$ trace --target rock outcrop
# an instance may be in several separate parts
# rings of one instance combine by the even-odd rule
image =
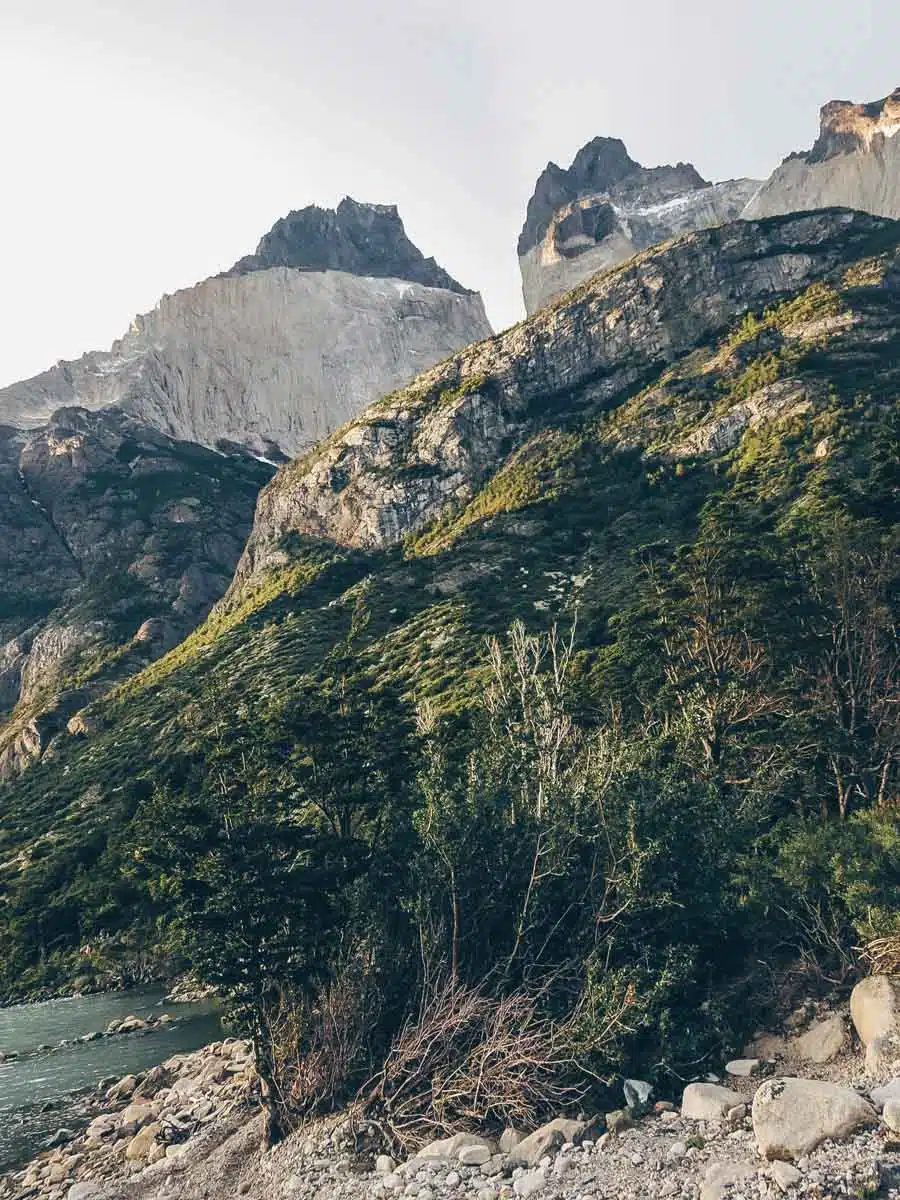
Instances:
[[[335,212],[313,208],[289,215],[264,237],[255,255],[240,261],[228,274],[164,297],[152,312],[136,318],[127,333],[106,353],[90,353],[73,362],[62,362],[41,375],[0,390],[0,423],[22,429],[44,426],[57,409],[72,405],[96,411],[113,405],[140,422],[171,437],[220,449],[232,443],[278,461],[309,447],[380,396],[390,392],[453,352],[491,333],[480,297],[467,291],[408,241],[396,209],[344,201]]]
[[[529,204],[518,248],[526,309],[529,315],[595,273],[614,266],[640,251],[675,235],[701,229],[735,219],[758,188],[758,181],[742,179],[711,185],[690,164],[645,168],[631,158],[620,139],[597,137],[582,148],[567,171],[551,162],[540,176]]]
[[[750,220],[790,212],[842,206],[893,218],[900,218],[900,135],[900,92],[900,87],[885,99],[868,104],[857,104],[847,101],[833,101],[822,107],[820,135],[811,151],[790,155],[749,202],[742,215]]]
[[[430,257],[426,258],[408,238],[396,206],[359,203],[347,197],[333,210],[312,206],[291,213],[279,220],[261,240],[254,254],[240,259],[227,275],[241,275],[277,267],[308,271],[338,271],[361,276],[407,280],[427,287],[444,289],[463,295],[475,295],[456,281]]]
[[[0,430],[0,494],[4,501],[0,526],[0,560],[3,564],[3,604],[0,608],[0,778],[15,773],[42,754],[51,739],[98,690],[170,649],[198,624],[225,590],[249,531],[257,492],[271,474],[271,468],[245,455],[221,455],[193,444],[179,442],[138,424],[115,409],[99,413],[63,408],[43,430],[31,434]],[[21,711],[3,725],[17,705]]]
[[[370,548],[392,545],[436,516],[448,502],[466,502],[507,452],[524,439],[534,419],[563,396],[569,403],[602,406],[740,316],[821,278],[843,261],[849,261],[885,231],[886,223],[862,214],[828,212],[708,230],[639,256],[618,270],[596,278],[566,300],[496,338],[462,352],[419,379],[409,390],[380,402],[305,458],[282,469],[260,496],[253,533],[238,569],[237,584],[286,561],[281,540],[289,532],[327,539],[343,545]]]

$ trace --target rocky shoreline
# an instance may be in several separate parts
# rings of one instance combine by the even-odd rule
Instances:
[[[900,978],[877,977],[858,986],[848,1007],[805,1004],[780,1031],[762,1033],[716,1075],[689,1083],[673,1101],[655,1100],[651,1086],[637,1079],[623,1082],[623,1108],[595,1116],[561,1117],[535,1131],[464,1132],[426,1146],[404,1163],[388,1156],[382,1130],[346,1114],[311,1124],[273,1149],[265,1149],[257,1079],[249,1044],[231,1038],[189,1055],[175,1056],[142,1076],[127,1076],[93,1098],[87,1128],[77,1135],[65,1130],[35,1161],[0,1180],[0,1200],[209,1200],[245,1196],[252,1200],[406,1200],[668,1200],[777,1200],[780,1196],[825,1200],[843,1197],[900,1199]]]

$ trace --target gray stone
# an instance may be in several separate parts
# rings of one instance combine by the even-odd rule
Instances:
[[[885,1124],[892,1132],[900,1134],[900,1099],[889,1099],[884,1105],[882,1112],[882,1118]]]
[[[713,1164],[708,1168],[700,1192],[700,1200],[722,1200],[731,1193],[733,1186],[755,1179],[756,1173],[754,1168],[748,1164],[738,1163],[727,1163],[725,1164]]]
[[[480,1166],[489,1162],[492,1156],[491,1146],[482,1144],[466,1145],[460,1149],[458,1157],[460,1163],[464,1165],[469,1165]]]
[[[153,311],[138,317],[109,352],[90,352],[74,362],[60,363],[36,377],[0,390],[0,423],[27,429],[42,426],[57,409],[76,407],[94,411],[114,404],[154,430],[215,449],[224,441],[276,459],[296,455],[448,355],[492,333],[480,296],[461,286],[408,242],[396,209],[347,201],[335,212],[313,208],[286,218],[261,242],[256,255],[237,263],[233,271],[164,297]],[[379,228],[375,243],[349,233],[350,226]],[[294,265],[309,260],[350,264],[326,269]],[[303,250],[304,236],[316,242]]]
[[[865,1064],[867,1073],[878,1078],[886,1078],[900,1068],[900,1027],[895,1031],[876,1037],[866,1046]]]
[[[541,1127],[517,1143],[509,1153],[510,1164],[535,1167],[546,1155],[555,1151],[567,1142],[577,1142],[586,1128],[586,1123],[562,1118],[557,1118]]]
[[[376,1157],[375,1168],[376,1174],[383,1176],[390,1174],[394,1171],[396,1164],[394,1160],[391,1156],[382,1154]]]
[[[802,1177],[801,1171],[791,1164],[781,1160],[775,1160],[770,1169],[772,1177],[779,1189],[783,1192],[787,1192],[801,1181]]]
[[[692,1083],[686,1087],[682,1098],[681,1117],[693,1120],[716,1121],[724,1120],[731,1109],[744,1101],[739,1093],[716,1084],[706,1083]]]
[[[870,1093],[871,1101],[879,1112],[889,1100],[896,1100],[900,1101],[900,1077],[896,1077],[891,1080],[882,1086],[872,1089]]]
[[[797,1159],[810,1152],[827,1139],[838,1141],[848,1137],[862,1126],[873,1123],[877,1118],[871,1105],[851,1089],[834,1083],[793,1078],[781,1078],[765,1081],[757,1091],[752,1106],[753,1127],[762,1155],[768,1159]]]
[[[623,1088],[627,1107],[640,1116],[649,1110],[653,1094],[653,1086],[645,1081],[632,1079],[624,1079]]]
[[[511,1127],[507,1127],[501,1135],[499,1142],[499,1148],[502,1153],[509,1154],[523,1139],[525,1135],[519,1131]]]
[[[414,1161],[431,1160],[443,1160],[458,1161],[460,1153],[464,1148],[478,1146],[487,1148],[489,1158],[495,1146],[488,1140],[473,1134],[463,1132],[444,1139],[439,1139],[428,1144],[417,1152]]]
[[[725,1070],[728,1075],[738,1078],[748,1078],[759,1073],[762,1064],[758,1058],[743,1058],[730,1061],[726,1065]]]
[[[900,219],[900,140],[897,136],[900,93],[899,88],[891,96],[867,105],[856,105],[847,101],[833,101],[822,108],[820,135],[811,151],[788,156],[750,201],[741,215],[746,219],[758,219],[783,213],[837,207],[850,208]]]
[[[599,136],[580,149],[568,170],[551,163],[537,180],[517,247],[526,309],[530,315],[595,273],[615,266],[643,249],[679,234],[736,219],[760,184],[746,179],[711,185],[689,163],[646,169],[630,158],[621,140]]]
[[[52,1149],[66,1145],[74,1139],[75,1135],[73,1130],[64,1127],[58,1129],[52,1136],[43,1143],[43,1149]]]
[[[95,1181],[80,1181],[72,1184],[69,1188],[66,1194],[67,1200],[89,1200],[101,1190],[101,1184]]]
[[[850,1006],[852,1019],[860,1040],[867,1048],[878,1038],[900,1032],[900,977],[881,975],[867,978],[856,985],[851,994]]]
[[[513,1189],[516,1195],[524,1200],[540,1191],[546,1186],[547,1181],[544,1169],[534,1169],[523,1173],[513,1182]]]
[[[840,1015],[835,1014],[813,1024],[792,1046],[793,1054],[801,1061],[822,1064],[830,1062],[839,1056],[847,1043],[847,1032],[844,1020]]]

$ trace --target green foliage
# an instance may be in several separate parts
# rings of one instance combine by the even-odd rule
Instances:
[[[455,505],[404,546],[370,555],[296,537],[284,542],[285,566],[250,593],[239,588],[179,647],[88,709],[89,736],[59,740],[48,758],[3,793],[0,832],[0,983],[5,994],[62,987],[85,965],[77,950],[87,942],[125,961],[139,943],[189,961],[219,985],[256,1038],[273,1097],[294,1113],[346,1097],[373,1072],[399,1029],[441,979],[498,999],[537,984],[541,1014],[573,1031],[579,1063],[601,1078],[627,1067],[662,1080],[696,1072],[714,1055],[734,1047],[797,964],[815,979],[852,979],[861,945],[900,932],[900,866],[896,798],[900,778],[896,640],[900,353],[892,298],[870,292],[878,260],[742,321],[612,401],[560,396],[472,499]],[[689,456],[686,438],[788,375],[805,387],[803,407],[746,428],[726,451]],[[339,1056],[326,1031],[337,1022],[351,1031]],[[414,393],[420,408],[460,398]],[[387,422],[394,399],[362,420]]]

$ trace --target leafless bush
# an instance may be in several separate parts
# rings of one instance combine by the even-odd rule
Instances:
[[[874,939],[863,948],[862,956],[871,969],[872,973],[881,974],[900,974],[900,933]]]
[[[361,1115],[377,1118],[397,1148],[408,1152],[433,1139],[464,1130],[475,1130],[491,1124],[529,1127],[582,1101],[591,1083],[576,1058],[572,1019],[559,1024],[540,1013],[540,995],[521,991],[497,998],[481,988],[456,985],[450,979],[427,998],[417,1019],[408,1021],[397,1038],[381,1071],[360,1094]]]
[[[344,966],[331,982],[320,991],[314,1000],[300,999],[289,990],[282,990],[264,1007],[263,1026],[270,1061],[269,1104],[275,1110],[281,1131],[290,1132],[308,1117],[328,1112],[347,1100],[368,1068],[367,1048],[372,1025],[376,1022],[379,1006],[370,977],[363,963],[355,961]]]

